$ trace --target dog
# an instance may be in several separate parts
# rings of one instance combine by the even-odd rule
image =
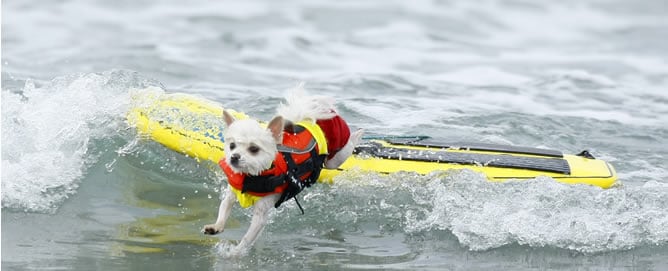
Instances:
[[[335,169],[345,162],[361,139],[363,133],[361,129],[351,133],[347,124],[336,112],[333,98],[321,96],[306,96],[302,84],[286,96],[287,103],[279,105],[276,116],[265,127],[256,120],[249,119],[237,120],[225,110],[222,116],[227,127],[224,132],[225,156],[219,163],[228,178],[228,187],[219,207],[216,223],[203,226],[202,233],[212,235],[222,232],[233,205],[237,200],[243,208],[254,206],[253,213],[249,229],[236,247],[236,253],[246,253],[257,239],[266,224],[271,207],[277,208],[285,201],[294,197],[306,187],[315,183],[322,168]],[[298,207],[304,212],[297,200]]]

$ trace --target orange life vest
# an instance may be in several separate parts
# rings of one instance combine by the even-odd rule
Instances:
[[[317,138],[322,137],[322,132],[317,124],[307,125],[296,124],[288,126],[283,132],[283,144],[277,146],[279,150],[270,168],[262,172],[257,176],[250,176],[245,174],[234,172],[224,159],[219,160],[219,164],[227,176],[229,184],[237,195],[246,197],[251,196],[252,199],[244,201],[240,200],[242,207],[248,207],[256,202],[256,198],[278,193],[283,195],[275,205],[276,208],[283,202],[297,195],[304,187],[308,187],[317,181],[325,159],[327,155],[326,148],[321,152]],[[313,137],[312,133],[320,133],[321,135]]]

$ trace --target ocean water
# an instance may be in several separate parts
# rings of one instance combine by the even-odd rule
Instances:
[[[500,0],[478,1],[199,1],[7,0],[2,2],[2,270],[548,270],[668,270],[668,41],[668,4],[662,0],[625,1],[619,0],[558,1]],[[129,88],[160,87],[167,93],[191,93],[268,121],[285,91],[303,80],[311,93],[336,97],[339,110],[352,126],[379,135],[427,135],[448,140],[468,140],[557,149],[571,154],[587,149],[597,157],[610,162],[619,173],[619,185],[610,189],[560,184],[549,178],[492,183],[472,171],[437,172],[424,177],[407,172],[387,176],[353,170],[338,177],[333,185],[317,185],[302,194],[303,216],[292,202],[276,210],[262,236],[247,255],[233,258],[228,251],[244,235],[250,221],[250,211],[235,207],[225,232],[214,237],[201,235],[200,227],[214,221],[224,178],[215,165],[197,162],[138,136],[124,120],[131,103]]]

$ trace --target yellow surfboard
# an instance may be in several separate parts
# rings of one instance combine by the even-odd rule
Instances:
[[[483,173],[492,181],[501,181],[511,179],[529,179],[541,176],[548,176],[560,182],[571,184],[587,184],[609,189],[616,181],[617,177],[614,167],[605,161],[597,159],[586,152],[576,155],[563,154],[558,151],[545,149],[469,142],[441,142],[425,136],[392,137],[375,136],[364,138],[364,142],[357,146],[355,153],[337,170],[324,169],[321,174],[320,181],[330,181],[342,171],[355,168],[364,171],[371,171],[379,173],[390,173],[407,171],[425,174],[436,171],[467,169]],[[140,134],[162,144],[168,148],[200,160],[208,160],[216,163],[224,157],[222,105],[212,101],[186,94],[165,94],[161,89],[153,88],[133,91],[133,105],[127,116],[128,125],[135,127]],[[246,114],[228,109],[237,119],[248,118]]]

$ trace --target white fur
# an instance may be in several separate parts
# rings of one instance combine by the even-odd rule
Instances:
[[[331,169],[335,169],[345,162],[349,156],[351,156],[355,146],[360,143],[363,133],[363,129],[359,129],[351,134],[349,139],[345,146],[335,154],[332,158],[325,161],[325,168]]]
[[[336,116],[333,98],[318,96],[307,96],[304,91],[302,83],[286,96],[287,104],[282,104],[277,108],[278,115],[264,128],[255,120],[235,120],[228,112],[224,111],[224,119],[228,126],[224,134],[226,159],[227,164],[236,172],[252,175],[256,175],[269,168],[277,152],[276,144],[282,143],[282,132],[284,119],[294,122],[305,120],[315,121],[319,119],[329,119]],[[281,196],[280,194],[274,194],[264,197],[255,203],[250,227],[236,248],[236,254],[242,254],[248,251],[257,239],[267,222],[269,212]],[[235,195],[228,186],[219,208],[218,217],[215,223],[204,226],[202,230],[205,234],[216,234],[222,232],[233,205],[237,200]],[[325,162],[325,168],[337,168],[351,155],[354,148],[362,138],[362,129],[352,133],[346,145],[331,159]],[[233,156],[237,156],[237,160],[233,165],[231,160]],[[260,148],[255,152],[250,151],[252,147]],[[233,143],[235,148],[230,148]]]
[[[274,118],[267,128],[263,128],[256,120],[248,119],[240,120],[236,120],[224,110],[224,117],[228,126],[223,135],[225,143],[224,147],[226,163],[237,173],[245,173],[251,175],[257,175],[261,172],[269,168],[277,152],[277,144],[282,143],[282,137],[283,121],[281,117]],[[258,151],[252,152],[253,148]],[[233,161],[235,157],[237,161]]]
[[[235,249],[232,254],[238,255],[245,254],[250,249],[257,239],[267,223],[269,212],[276,202],[280,198],[280,194],[273,194],[261,198],[254,206],[253,214],[249,228]],[[204,226],[203,233],[212,235],[223,232],[225,224],[231,212],[231,208],[237,199],[233,192],[228,188],[222,201],[219,207],[218,217],[215,223]]]
[[[305,83],[300,83],[296,88],[288,92],[285,98],[287,102],[286,104],[281,103],[277,109],[277,115],[281,116],[285,119],[293,122],[297,122],[309,119],[313,121],[321,119],[328,119],[332,118],[336,115],[334,103],[335,102],[333,98],[322,96],[307,96],[303,87]]]

